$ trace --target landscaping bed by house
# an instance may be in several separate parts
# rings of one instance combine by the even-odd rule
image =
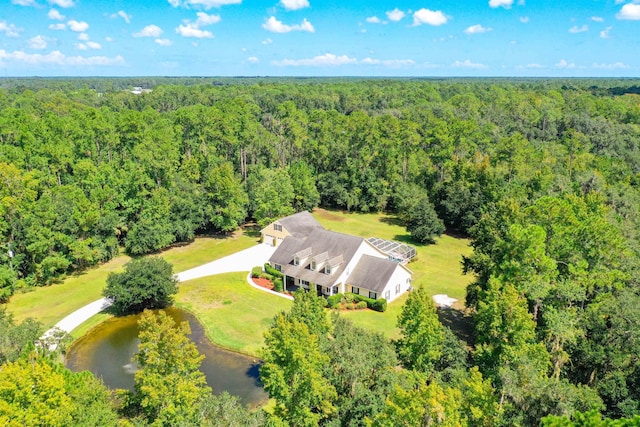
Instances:
[[[267,289],[272,290],[274,289],[274,285],[272,281],[268,279],[262,278],[252,278],[253,283],[259,286]]]

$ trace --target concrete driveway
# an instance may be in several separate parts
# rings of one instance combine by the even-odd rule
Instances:
[[[254,246],[192,269],[176,274],[176,278],[181,282],[194,279],[223,273],[236,272],[247,272],[256,266],[262,266],[271,256],[275,251],[275,247],[263,243]]]

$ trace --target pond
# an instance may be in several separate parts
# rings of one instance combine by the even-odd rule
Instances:
[[[71,346],[66,355],[66,366],[74,372],[87,370],[103,380],[108,388],[133,389],[136,366],[132,359],[138,348],[138,324],[139,314],[130,316],[112,318],[95,327]],[[265,403],[268,397],[259,381],[259,360],[216,347],[208,340],[202,326],[192,314],[176,308],[169,308],[165,310],[174,320],[179,322],[188,321],[192,332],[190,337],[196,344],[200,353],[205,356],[200,369],[205,375],[209,386],[217,393],[225,391],[240,398],[243,404],[252,407]]]

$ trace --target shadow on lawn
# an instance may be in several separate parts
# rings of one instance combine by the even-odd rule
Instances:
[[[449,327],[459,339],[465,342],[470,347],[475,346],[474,328],[472,316],[467,315],[461,310],[453,308],[445,308],[439,307],[437,311],[440,322],[445,326]]]
[[[407,225],[396,216],[388,215],[386,215],[382,217],[381,216],[380,221],[386,224],[391,225],[397,226],[404,227]]]

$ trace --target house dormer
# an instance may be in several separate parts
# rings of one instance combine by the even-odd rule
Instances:
[[[293,260],[293,264],[297,266],[300,265],[304,265],[309,257],[310,257],[312,253],[312,249],[313,248],[309,247],[307,248],[302,250],[295,253],[294,256]]]
[[[343,261],[343,259],[341,255],[340,255],[326,261],[324,265],[324,274],[330,275],[339,268]]]
[[[323,267],[324,264],[329,257],[327,252],[326,251],[316,255],[315,255],[311,258],[309,266],[309,269],[315,271],[321,271]]]

